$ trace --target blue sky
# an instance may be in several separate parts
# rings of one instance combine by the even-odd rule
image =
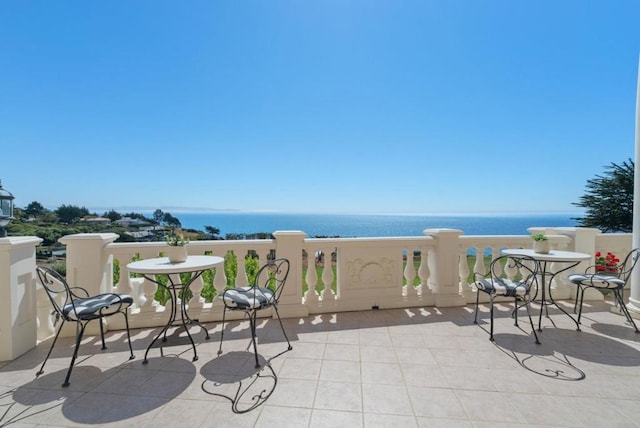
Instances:
[[[587,180],[604,172],[604,166],[634,157],[634,118],[640,44],[640,2],[631,0],[589,1],[452,0],[380,1],[160,1],[19,1],[0,2],[0,179],[20,208],[36,200],[51,209],[67,203],[97,210],[161,209],[177,212],[196,208],[294,212],[477,213],[484,212],[574,212]]]

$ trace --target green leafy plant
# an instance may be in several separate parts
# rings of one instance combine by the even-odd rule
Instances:
[[[548,239],[549,238],[545,235],[541,233],[539,233],[531,235],[531,239],[535,241],[547,241]]]
[[[166,236],[166,241],[169,246],[183,246],[189,243],[189,240],[185,238],[181,230],[172,229],[170,233]]]

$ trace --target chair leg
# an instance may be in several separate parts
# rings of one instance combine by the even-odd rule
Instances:
[[[255,368],[260,368],[260,366],[258,356],[256,336],[257,311],[253,310],[249,315],[251,333],[255,359],[256,365],[255,363]]]
[[[490,341],[494,341],[493,333],[494,329],[494,297],[493,293],[489,293],[490,301]]]
[[[101,350],[106,350],[107,348],[105,343],[104,330],[103,324],[103,320],[104,319],[100,318],[98,319],[99,323],[101,338],[102,347]]]
[[[56,333],[52,343],[48,352],[41,366],[39,371],[35,375],[38,376],[44,373],[44,367],[47,361],[50,356],[65,322],[64,319],[63,319]]]
[[[130,331],[129,326],[127,311],[126,310],[122,312],[124,316],[125,320],[128,343],[130,351],[130,360],[134,359],[135,357],[133,353],[130,335]]]
[[[73,367],[77,358],[78,353],[80,345],[84,332],[87,323],[78,322],[76,330],[77,332],[76,342],[74,351],[69,368],[66,375],[64,382],[61,386],[65,387],[69,386],[69,381]]]
[[[276,315],[278,320],[284,336],[288,344],[288,350],[292,350],[293,349],[291,344],[289,340],[285,330],[278,311],[277,305],[273,305],[274,311],[275,309]]]
[[[577,323],[580,324],[581,317],[583,306],[584,296],[585,290],[586,292],[586,287],[580,287],[580,301],[578,309],[578,312]]]
[[[622,289],[615,289],[614,292],[615,297],[621,309],[625,315],[627,319],[633,326],[636,333],[640,332],[636,324],[624,303],[624,301],[622,293]]]
[[[514,299],[514,309],[513,313],[514,319],[514,324],[517,328],[518,326],[518,299],[516,296]]]
[[[580,285],[581,284],[576,283],[576,295],[574,305],[574,314],[576,314],[578,303],[579,292],[581,288]]]
[[[224,334],[224,328],[225,324],[226,312],[227,311],[226,306],[225,306],[223,310],[223,316],[221,328],[221,335],[218,353],[218,355],[221,355],[223,351],[222,350],[222,345]]]
[[[477,324],[478,309],[479,303],[479,295],[480,291],[478,290],[476,290],[476,304],[475,311],[474,324]]]
[[[539,338],[538,338],[537,334],[530,311],[530,300],[526,300],[525,305],[528,317],[529,318],[533,333],[534,333],[535,341],[536,344],[540,344]]]

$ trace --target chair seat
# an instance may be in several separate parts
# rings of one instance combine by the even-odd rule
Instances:
[[[107,293],[90,297],[74,299],[73,304],[69,303],[62,308],[63,313],[67,316],[73,319],[84,320],[93,318],[99,314],[101,310],[114,306],[114,313],[133,305],[133,297],[126,295]]]
[[[572,274],[567,277],[573,283],[584,284],[596,287],[603,288],[619,288],[625,286],[625,281],[615,276],[610,275],[596,274]]]
[[[498,294],[510,297],[523,296],[527,294],[530,290],[530,288],[528,284],[507,279],[485,278],[487,279],[480,279],[476,281],[476,287],[486,292],[491,293]]]
[[[226,306],[230,308],[245,309],[254,309],[273,304],[274,294],[270,289],[261,287],[238,287],[236,288],[227,290],[223,293],[222,297]]]

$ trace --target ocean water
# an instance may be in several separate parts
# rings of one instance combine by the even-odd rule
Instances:
[[[429,228],[453,228],[462,230],[465,235],[519,235],[528,234],[527,227],[569,227],[578,225],[574,217],[580,217],[580,213],[529,214],[463,215],[393,215],[371,214],[294,214],[272,213],[183,213],[173,215],[180,220],[182,227],[204,231],[206,225],[218,228],[222,237],[230,233],[249,234],[266,232],[271,233],[278,230],[299,230],[305,232],[308,237],[325,236],[356,237],[423,236],[423,230]]]

